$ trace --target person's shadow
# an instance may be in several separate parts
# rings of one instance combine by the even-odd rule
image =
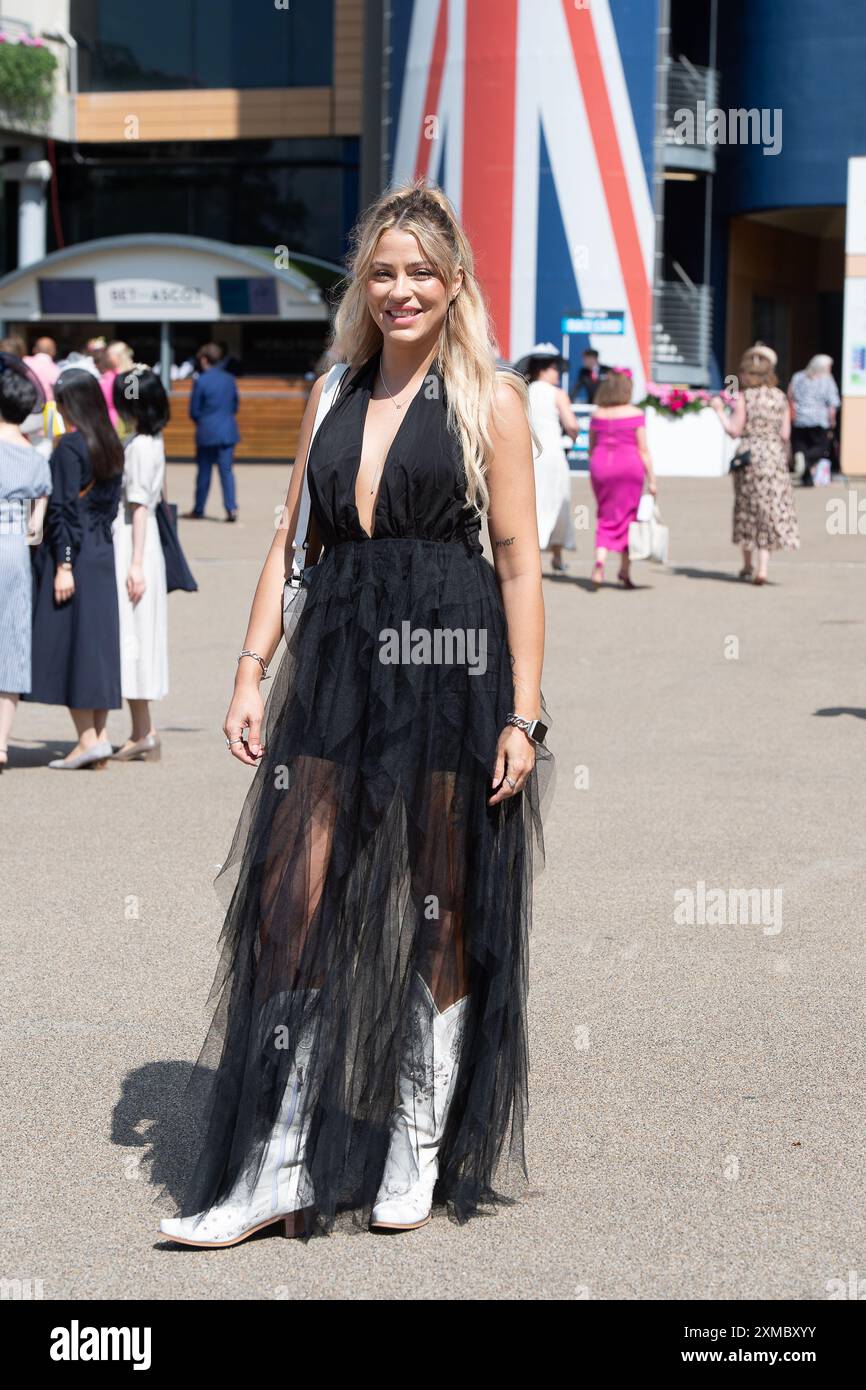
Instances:
[[[551,573],[545,572],[542,577],[545,582],[576,587],[588,593],[594,593],[599,592],[589,577],[575,576],[553,572]],[[621,586],[614,579],[606,579],[600,588],[606,588],[620,590]],[[634,583],[634,591],[645,590],[650,590],[653,586],[645,584]]]
[[[53,740],[28,740],[26,745],[10,740],[8,748],[8,762],[4,765],[8,770],[23,769],[45,768],[50,760],[67,756],[75,746],[76,741],[70,738]],[[161,735],[165,733],[199,733],[205,731],[205,726],[160,725],[158,731]],[[123,741],[122,737],[119,741],[110,740],[114,747],[120,747]]]
[[[179,1202],[191,1154],[200,1135],[204,1117],[208,1078],[214,1074],[191,1062],[161,1061],[148,1063],[129,1072],[124,1080],[121,1095],[112,1112],[111,1142],[128,1150],[124,1164],[129,1180],[143,1180]],[[160,1218],[154,1215],[154,1228]]]
[[[69,738],[50,741],[44,740],[26,747],[10,742],[8,750],[8,761],[6,765],[9,770],[43,768],[53,759],[66,757],[76,745],[76,741]]]
[[[740,579],[737,574],[711,570],[704,570],[693,567],[683,566],[672,566],[671,571],[674,575],[695,579],[710,580],[737,584],[745,586],[747,581]]]
[[[835,717],[843,715],[849,715],[856,718],[862,719],[866,719],[866,708],[850,707],[825,707],[817,709],[814,713],[816,717]]]

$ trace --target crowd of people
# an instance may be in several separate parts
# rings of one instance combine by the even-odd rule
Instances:
[[[97,337],[59,361],[54,339],[39,335],[29,352],[18,337],[0,341],[0,490],[4,543],[0,550],[0,770],[8,758],[8,739],[18,699],[69,707],[77,738],[73,749],[48,765],[69,769],[161,755],[150,706],[168,693],[166,570],[155,513],[165,488],[164,428],[169,418],[168,398],[156,370],[136,362],[129,344]],[[839,400],[830,356],[818,355],[791,379],[787,395],[778,387],[775,351],[759,342],[742,357],[733,404],[717,396],[710,401],[727,433],[738,441],[731,467],[734,490],[733,542],[742,549],[741,579],[767,583],[770,552],[800,546],[791,474],[807,485],[828,480]],[[573,399],[590,401],[589,476],[597,506],[591,588],[602,587],[608,554],[619,555],[619,585],[631,590],[629,531],[643,495],[658,492],[642,409],[634,403],[631,371],[602,364],[596,351],[585,352]],[[552,343],[540,343],[514,365],[527,378],[530,416],[537,438],[535,471],[538,538],[556,573],[568,568],[563,552],[576,550],[570,474],[562,436],[575,440],[581,426],[562,380],[565,362]],[[207,342],[197,351],[189,411],[196,426],[197,468],[195,499],[186,519],[203,519],[213,467],[218,468],[227,522],[238,517],[233,458],[237,435],[238,392],[234,373],[222,345]],[[131,730],[124,744],[112,748],[106,732],[107,714],[126,700]]]
[[[633,375],[628,368],[603,365],[594,349],[584,353],[573,399],[559,383],[567,364],[552,343],[539,343],[513,365],[528,379],[531,419],[540,447],[535,458],[537,514],[540,548],[550,552],[553,571],[567,569],[562,550],[575,550],[569,471],[562,436],[575,440],[580,426],[572,404],[580,399],[594,406],[589,428],[589,476],[597,506],[594,559],[590,582],[594,591],[602,587],[608,552],[620,554],[618,580],[624,589],[635,588],[630,576],[629,533],[644,494],[656,498],[657,482],[647,442],[644,411],[633,401]],[[776,352],[764,343],[757,343],[747,350],[739,365],[733,401],[716,395],[710,402],[727,434],[738,441],[731,465],[734,490],[733,543],[742,548],[741,578],[760,586],[767,582],[770,552],[800,547],[792,486],[792,474],[805,486],[829,482],[840,396],[832,375],[833,359],[820,353],[792,377],[787,395],[778,387]]]
[[[156,512],[164,491],[165,460],[162,432],[169,418],[169,400],[156,372],[135,362],[126,344],[114,344],[113,356],[56,364],[51,340],[39,339],[32,354],[10,351],[9,339],[0,349],[0,670],[0,771],[8,760],[8,739],[19,699],[69,708],[77,739],[69,753],[48,763],[52,769],[103,768],[109,760],[157,759],[161,746],[149,706],[168,692],[167,582]],[[117,749],[107,740],[107,714],[126,700],[132,721],[128,738]],[[96,342],[87,346],[101,353],[110,351]]]

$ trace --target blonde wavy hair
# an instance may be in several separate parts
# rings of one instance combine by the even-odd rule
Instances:
[[[362,214],[351,233],[347,283],[335,317],[329,360],[348,363],[351,368],[358,367],[382,347],[383,334],[368,311],[366,287],[380,235],[393,227],[414,235],[422,252],[444,284],[450,286],[459,268],[464,272],[461,287],[446,311],[436,358],[446,389],[448,426],[460,437],[465,470],[467,503],[482,515],[490,505],[486,476],[493,449],[490,427],[496,408],[497,377],[505,378],[519,395],[529,420],[526,380],[513,371],[497,366],[497,347],[485,298],[475,274],[473,251],[448,198],[439,187],[422,178],[388,189]]]
[[[776,386],[778,381],[771,361],[761,352],[750,349],[742,357],[738,370],[739,385],[743,389],[748,389],[765,386]]]

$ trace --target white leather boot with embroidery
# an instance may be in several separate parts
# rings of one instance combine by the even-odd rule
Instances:
[[[303,1024],[277,1121],[267,1142],[260,1170],[253,1189],[249,1190],[241,1177],[227,1197],[204,1212],[185,1218],[171,1218],[160,1222],[160,1233],[175,1242],[204,1248],[232,1246],[259,1230],[280,1220],[284,1220],[286,1237],[298,1234],[303,1225],[298,1214],[315,1203],[313,1187],[304,1159],[311,1117],[304,1084],[315,1031],[315,1004],[320,991],[310,990],[305,1004]]]
[[[371,1228],[382,1230],[412,1230],[430,1221],[433,1192],[438,1175],[438,1154],[452,1097],[469,999],[467,995],[440,1013],[425,980],[415,972],[407,1035],[400,1067],[398,1107],[392,1120],[391,1140],[383,1176],[371,1217]]]

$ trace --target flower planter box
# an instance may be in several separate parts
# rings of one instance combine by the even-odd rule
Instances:
[[[647,407],[646,412],[647,442],[657,476],[718,477],[727,473],[730,460],[737,442],[728,436],[714,410],[709,408],[687,413],[678,418],[672,418]]]

